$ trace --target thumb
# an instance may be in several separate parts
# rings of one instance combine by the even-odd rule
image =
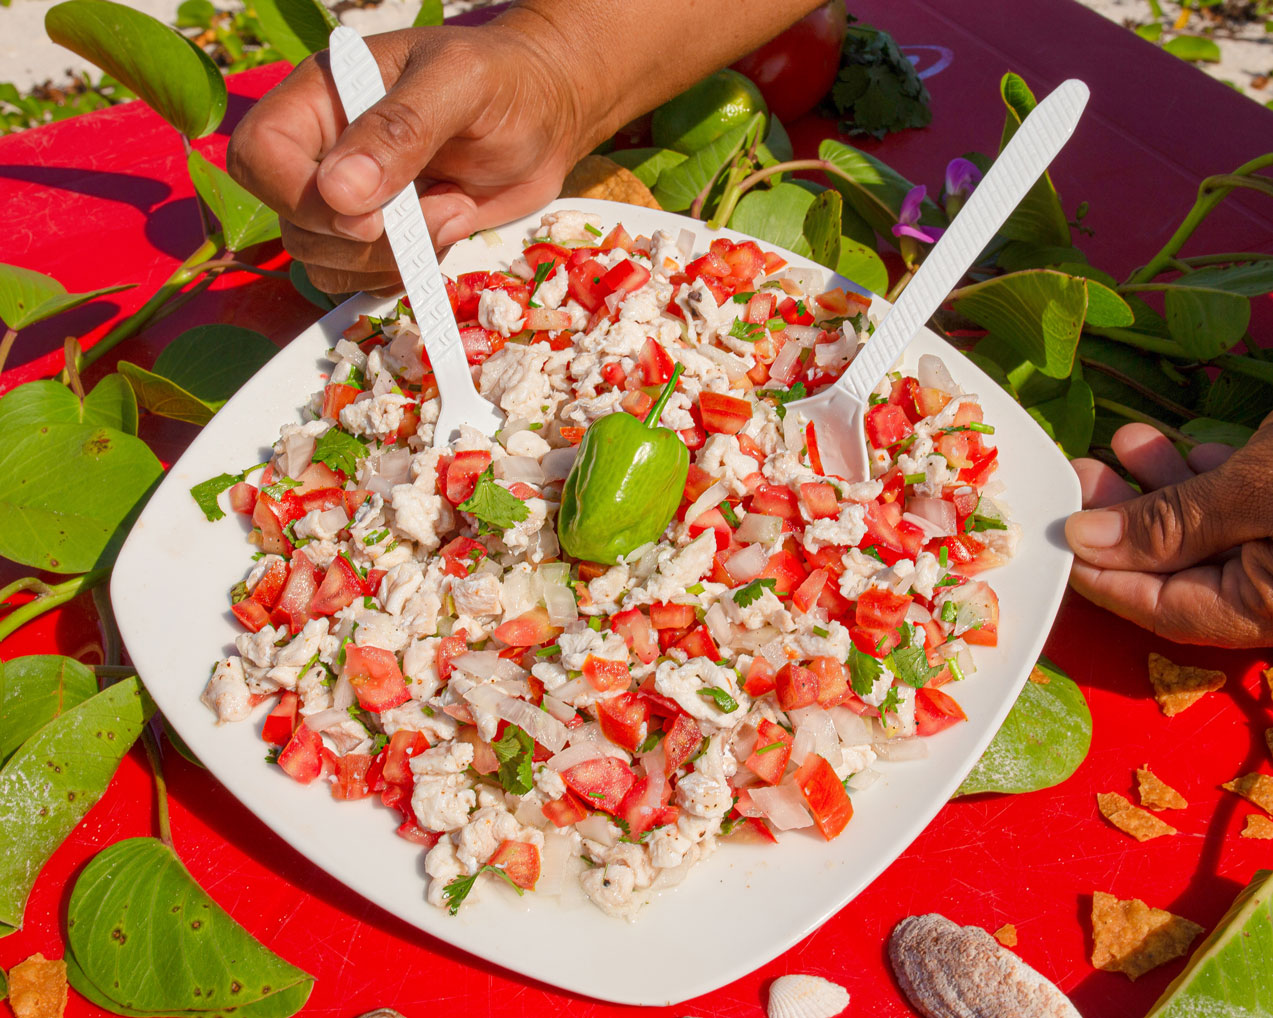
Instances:
[[[376,210],[418,176],[437,151],[464,123],[465,104],[456,101],[453,88],[447,88],[448,75],[455,81],[456,68],[448,69],[445,49],[433,59],[408,57],[403,72],[386,96],[351,123],[319,165],[316,184],[325,202],[339,214],[356,217]]]

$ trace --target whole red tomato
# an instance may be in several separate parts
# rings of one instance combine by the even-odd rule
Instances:
[[[732,65],[758,85],[772,113],[786,124],[811,110],[829,90],[836,79],[847,22],[844,0],[830,0],[770,41]]]

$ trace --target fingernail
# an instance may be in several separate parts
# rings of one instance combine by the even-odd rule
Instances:
[[[341,235],[353,240],[369,243],[377,240],[383,231],[383,226],[379,216],[374,214],[356,216],[338,215],[334,216],[332,221],[333,229]]]
[[[353,153],[343,157],[324,173],[324,182],[327,186],[342,190],[351,202],[360,204],[371,200],[381,186],[383,175],[381,168],[375,160],[365,154]]]
[[[1070,536],[1079,543],[1090,548],[1108,548],[1114,546],[1122,539],[1124,528],[1124,521],[1121,513],[1104,510],[1094,510],[1075,514],[1071,519]]]
[[[434,232],[434,242],[436,247],[443,248],[463,239],[473,232],[473,222],[472,215],[467,212],[460,212],[443,222]]]

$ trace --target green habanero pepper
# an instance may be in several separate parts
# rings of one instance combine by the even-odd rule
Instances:
[[[645,544],[660,539],[681,501],[688,472],[689,451],[677,433],[656,424],[684,368],[678,365],[643,422],[627,412],[615,412],[594,422],[585,434],[563,490],[558,519],[558,534],[564,551],[576,558],[610,565]]]

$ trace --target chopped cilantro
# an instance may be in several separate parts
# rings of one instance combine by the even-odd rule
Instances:
[[[806,398],[807,390],[803,381],[798,381],[787,390],[771,389],[757,391],[757,397],[769,397],[776,400],[775,410],[780,420],[785,419],[786,405],[788,403]]]
[[[772,589],[776,587],[776,579],[770,578],[758,578],[733,592],[733,599],[737,606],[746,607],[758,600],[762,597],[765,589]]]
[[[871,655],[859,650],[855,644],[851,649],[847,662],[850,670],[850,682],[854,693],[860,697],[865,697],[871,693],[877,680],[883,673],[883,662]]]
[[[558,644],[553,644],[539,649],[535,651],[535,656],[538,658],[543,658],[551,656],[559,652],[560,648]]]
[[[901,702],[899,690],[895,687],[890,687],[883,702],[877,708],[881,721],[885,718],[886,713],[890,711],[895,711]]]
[[[369,610],[376,610],[378,607],[373,597],[364,594],[363,601],[363,608]]]
[[[953,586],[959,585],[960,579],[952,575],[949,575],[934,585],[937,588]]]
[[[597,632],[601,631],[603,624],[602,619],[598,616],[591,616],[588,621],[588,628]]]
[[[748,341],[756,341],[764,331],[764,326],[747,322],[742,319],[737,319],[732,323],[728,336]]]
[[[737,528],[741,522],[735,513],[731,505],[726,501],[720,503],[719,509],[722,515],[731,527]]]
[[[749,302],[751,298],[755,295],[755,291],[748,291],[733,295],[732,300],[734,303],[745,304]]]
[[[869,405],[872,406],[882,405],[888,402],[888,397],[883,395],[872,393],[869,397]]]
[[[732,713],[739,708],[738,702],[726,691],[718,687],[706,687],[698,691],[698,695],[712,699],[718,708],[725,713]]]
[[[916,689],[923,686],[941,670],[928,665],[924,650],[922,646],[897,647],[888,657],[890,668],[899,679]]]
[[[445,885],[442,893],[447,902],[448,912],[452,916],[456,915],[460,906],[470,893],[478,877],[484,872],[488,871],[498,875],[510,885],[520,897],[524,892],[522,888],[516,885],[506,872],[497,866],[487,864],[470,876],[456,877]]]
[[[637,750],[638,754],[644,754],[652,751],[663,738],[665,733],[661,731],[655,731],[650,733]]]
[[[1006,530],[1008,525],[1001,519],[993,516],[983,515],[975,512],[966,519],[964,527],[965,532],[983,532],[989,530]]]
[[[356,471],[357,462],[368,454],[368,448],[355,437],[337,428],[331,428],[317,439],[312,457],[313,461],[323,463],[332,469],[351,475]]]
[[[732,817],[728,817],[721,822],[719,832],[719,837],[726,837],[732,833],[737,827],[745,822],[745,818],[740,815]]]
[[[829,631],[822,627],[816,625],[812,627],[812,632],[817,636],[824,639],[829,637]]]
[[[387,527],[379,531],[367,535],[362,539],[362,543],[367,546],[373,545],[378,543],[391,533]]]
[[[374,735],[372,747],[370,753],[374,756],[387,746],[390,740],[386,734],[379,732]]]
[[[591,234],[598,237],[603,236],[603,231],[600,229],[589,223],[585,223],[584,228]]]
[[[275,746],[269,749],[264,759],[269,764],[277,764],[282,747]]]
[[[947,569],[949,564],[949,550],[947,546],[943,544],[940,549],[938,557],[939,566],[943,569]]]
[[[707,750],[710,744],[711,736],[705,736],[702,741],[699,748],[689,762],[692,763],[698,760]]]
[[[556,263],[554,259],[549,259],[538,264],[535,270],[532,288],[530,292],[530,297],[529,306],[533,308],[538,308],[541,306],[533,300],[534,295],[542,284],[548,277]]]
[[[758,755],[767,753],[775,750],[785,745],[784,740],[779,740],[762,747],[757,748],[753,751]]]
[[[863,554],[868,556],[882,563],[884,562],[883,558],[874,544],[863,549],[861,549]]]
[[[478,519],[481,525],[480,532],[487,533],[494,529],[505,530],[528,517],[529,509],[524,501],[511,494],[508,490],[495,483],[492,466],[488,466],[478,478],[472,495],[457,507],[462,511],[470,513]]]
[[[264,486],[260,489],[262,493],[275,500],[280,500],[287,491],[300,486],[301,482],[292,478],[287,476],[283,476],[274,483]]]
[[[225,513],[220,508],[217,501],[218,495],[243,479],[242,475],[223,473],[198,484],[191,488],[190,492],[200,509],[208,520],[214,522],[225,517]]]
[[[943,604],[940,617],[942,622],[952,623],[957,619],[958,609],[956,603],[948,600]]]
[[[686,588],[687,593],[695,595],[703,593],[705,589],[701,583],[695,583]]]
[[[923,483],[926,477],[925,472],[919,472],[903,475],[903,480],[906,485],[910,485]]]
[[[231,600],[232,604],[238,604],[250,596],[246,581],[241,581],[231,589]]]
[[[518,795],[526,795],[533,786],[532,761],[534,743],[531,737],[519,727],[510,724],[500,739],[492,743],[492,748],[499,762],[497,777],[505,791]]]
[[[962,681],[965,677],[963,672],[956,658],[952,657],[946,660],[946,665],[950,672],[953,679],[957,681]]]

